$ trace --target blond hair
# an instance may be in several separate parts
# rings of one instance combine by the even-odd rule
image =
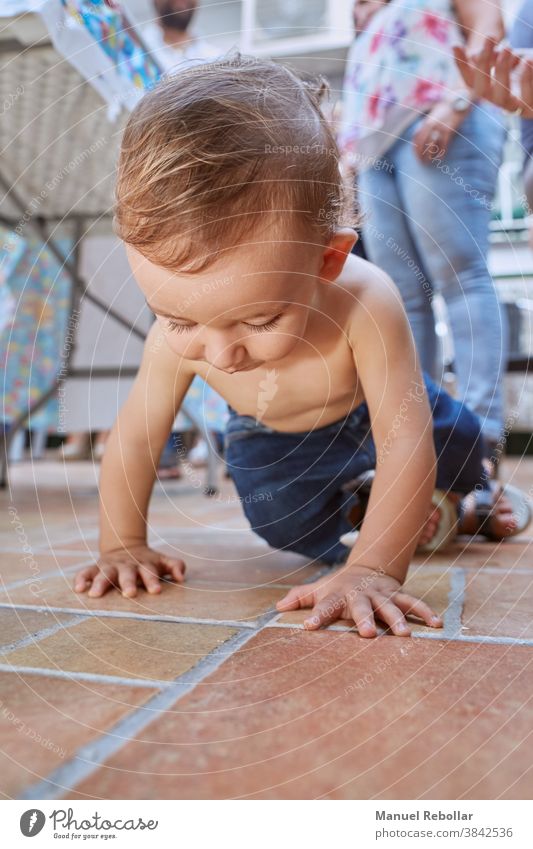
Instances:
[[[212,264],[222,251],[234,248],[264,223],[291,238],[297,229],[307,241],[315,238],[325,243],[336,228],[351,221],[352,202],[339,173],[339,155],[335,137],[319,106],[325,85],[306,82],[290,70],[271,61],[237,55],[207,64],[193,67],[165,79],[144,96],[133,111],[125,129],[120,154],[116,194],[115,227],[120,238],[155,263],[168,268],[197,271]]]

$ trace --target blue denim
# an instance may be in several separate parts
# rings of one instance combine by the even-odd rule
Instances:
[[[377,458],[366,403],[363,403],[342,420],[310,432],[280,433],[250,416],[237,414],[231,407],[225,438],[225,447],[228,472],[233,480],[252,529],[274,548],[294,551],[332,565],[343,562],[349,550],[339,542],[339,536],[353,528],[347,516],[356,497],[342,490],[343,486],[364,472],[375,468]],[[425,374],[425,384],[433,414],[434,439],[437,456],[437,488],[466,494],[479,485],[485,487],[482,460],[486,453],[479,420],[466,406],[454,400]]]
[[[411,139],[425,116],[414,122],[380,159],[359,177],[359,201],[364,218],[362,232],[368,258],[387,272],[399,288],[407,311],[423,369],[437,380],[437,343],[431,300],[434,291],[439,291],[445,299],[454,345],[454,363],[459,397],[480,417],[487,439],[498,441],[503,425],[502,381],[507,357],[507,327],[487,265],[489,224],[505,129],[499,111],[489,105],[475,105],[453,138],[445,155],[433,163],[423,163],[416,156]]]

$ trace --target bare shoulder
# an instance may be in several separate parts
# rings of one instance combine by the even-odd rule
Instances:
[[[357,331],[362,328],[368,328],[370,318],[370,324],[376,323],[381,327],[389,322],[396,326],[406,324],[407,320],[401,296],[399,291],[391,277],[376,265],[352,254],[347,260],[342,272],[336,282],[350,295],[351,305],[349,323],[352,328]]]

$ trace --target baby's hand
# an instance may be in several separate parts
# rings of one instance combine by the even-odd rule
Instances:
[[[391,576],[363,566],[347,566],[333,574],[308,585],[302,585],[292,588],[286,596],[276,604],[279,611],[313,607],[310,617],[303,622],[307,629],[316,629],[323,625],[328,625],[340,618],[353,619],[361,637],[373,637],[377,635],[375,616],[387,624],[396,636],[409,636],[411,631],[405,618],[405,614],[414,614],[431,627],[442,627],[442,620],[429,606],[422,601],[401,590],[401,583]]]
[[[169,574],[177,583],[184,582],[185,564],[181,559],[170,557],[154,550],[145,545],[136,545],[128,548],[114,550],[102,555],[97,564],[83,569],[77,573],[74,583],[74,590],[80,593],[88,590],[88,597],[100,597],[113,587],[121,590],[123,596],[131,598],[137,595],[137,585],[144,586],[149,593],[155,594],[161,592],[160,579]]]

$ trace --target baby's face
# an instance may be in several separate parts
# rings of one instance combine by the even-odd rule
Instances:
[[[126,247],[132,270],[173,351],[187,359],[209,363],[211,367],[229,373],[250,370],[285,357],[290,353],[302,338],[321,283],[318,278],[324,247],[288,242],[240,247],[235,252],[204,271],[195,274],[175,273],[152,263],[131,247]]]

